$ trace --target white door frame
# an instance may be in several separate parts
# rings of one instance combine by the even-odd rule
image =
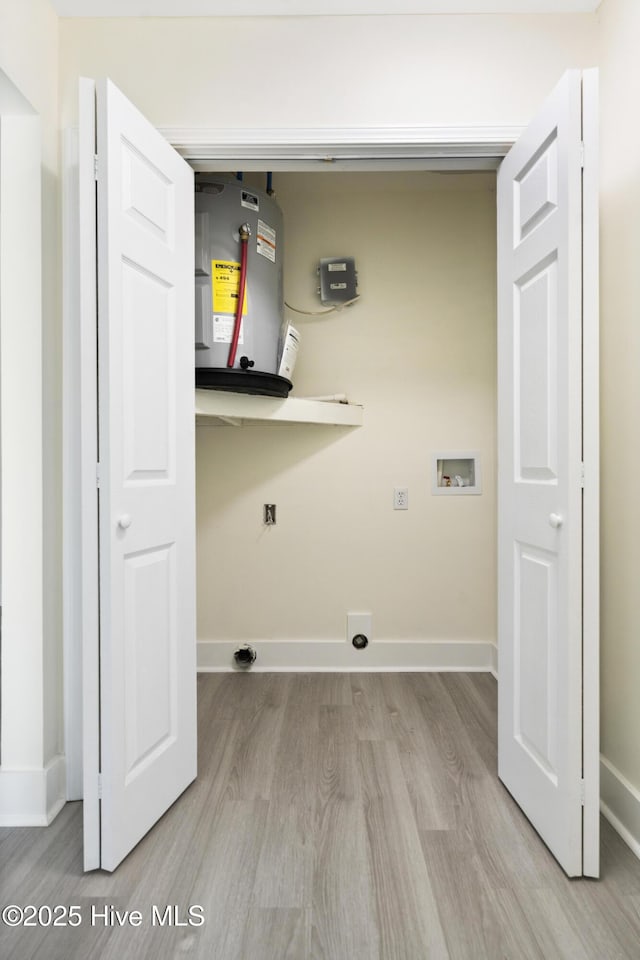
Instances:
[[[599,92],[598,69],[582,71],[583,115],[584,167],[583,172],[583,197],[596,199],[592,202],[583,202],[583,457],[585,475],[583,501],[583,747],[585,790],[583,820],[583,874],[590,876],[599,876],[600,756],[599,748],[600,732],[600,554],[599,509],[600,493],[599,404],[599,209],[598,192],[599,170],[599,131],[596,119],[599,115]],[[599,839],[595,850],[589,840],[592,836]]]
[[[495,170],[521,132],[522,127],[506,126],[502,127],[461,127],[312,129],[296,130],[275,128],[223,130],[159,128],[161,133],[195,169],[211,169],[212,161],[218,170],[277,170],[281,171],[326,170],[404,171],[413,169],[432,170]],[[80,294],[77,269],[78,257],[87,251],[87,243],[80,240],[80,231],[94,228],[79,222],[78,199],[78,131],[67,130],[63,146],[63,299],[65,476],[63,484],[65,509],[63,537],[66,561],[64,583],[64,658],[66,675],[65,698],[66,762],[69,800],[81,798],[82,770],[82,687],[82,629],[81,578],[93,553],[97,569],[97,528],[92,546],[85,537],[82,544],[78,511],[84,482],[85,498],[89,495],[87,480],[92,465],[82,462],[82,451],[90,451],[93,462],[97,448],[97,426],[86,417],[87,401],[97,393],[97,385],[80,378]],[[93,352],[85,340],[81,349],[90,362]],[[78,422],[84,409],[83,423]]]
[[[276,128],[219,130],[161,128],[160,132],[195,169],[211,169],[212,161],[218,170],[265,170],[284,171],[325,170],[375,171],[438,170],[495,170],[522,131],[523,127],[504,127],[322,128],[305,130]],[[585,445],[584,454],[586,475],[597,478],[599,469],[598,428],[598,359],[597,336],[585,336],[591,348],[584,358],[585,405],[584,416]],[[590,578],[597,578],[599,569],[599,543],[597,529],[597,482],[590,487],[590,499],[584,505],[596,522],[585,526],[584,562],[585,578],[585,596],[591,596],[591,609],[584,611],[590,625],[585,630],[585,652],[592,655],[598,643],[598,601],[596,589],[587,590]],[[585,225],[591,238],[584,253],[592,267],[598,263],[597,234],[597,211],[585,210]],[[65,707],[68,725],[80,725],[82,714],[81,685],[67,692]],[[585,685],[585,711],[597,717],[600,708],[596,674]],[[71,616],[65,623],[65,652],[77,649],[78,639],[74,632],[81,618]],[[80,770],[82,761],[73,742],[73,753],[67,753],[67,769]],[[71,584],[72,594],[65,597],[65,610],[72,611],[80,602],[80,594]],[[585,321],[592,335],[598,324],[597,302]],[[587,818],[598,817],[599,798],[593,797],[584,812]],[[63,254],[68,263],[73,247],[72,238],[65,234],[63,238]],[[64,338],[73,334],[73,324],[65,305],[64,316]],[[597,150],[597,131],[586,131],[592,147]],[[95,440],[85,435],[82,442],[90,449]],[[78,391],[75,400],[80,403],[79,385],[70,388]],[[592,168],[589,176],[597,178],[597,169]],[[97,529],[94,548],[97,556]],[[65,490],[70,480],[65,478]]]
[[[397,127],[303,128],[219,129],[159,128],[162,134],[194,169],[209,171],[213,161],[218,171],[230,170],[259,171],[317,171],[320,166],[327,170],[379,171],[436,170],[494,170],[523,131],[521,126],[466,127]]]
[[[83,799],[83,689],[88,677],[95,676],[98,653],[98,571],[97,532],[98,519],[95,468],[97,461],[97,377],[81,376],[81,370],[97,369],[97,306],[87,287],[81,287],[80,278],[93,276],[93,288],[95,292],[95,219],[81,221],[79,200],[86,211],[93,208],[85,198],[95,190],[95,180],[86,175],[87,163],[80,163],[80,157],[91,159],[95,153],[95,132],[91,131],[86,142],[80,143],[78,129],[64,131],[62,147],[63,319],[63,629],[65,740],[67,778],[66,800]],[[81,109],[93,110],[94,88],[81,81],[80,90]],[[87,663],[83,656],[82,637],[95,636],[95,663]],[[97,729],[94,733],[94,754],[93,769],[97,795],[97,772],[99,768],[99,739]],[[82,601],[85,584],[94,583],[95,602],[84,607]],[[99,824],[96,819],[90,827],[86,820],[89,804],[85,811],[85,829],[98,836]]]

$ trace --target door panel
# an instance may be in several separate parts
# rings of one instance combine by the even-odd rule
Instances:
[[[191,169],[109,81],[98,86],[98,237],[100,517],[101,825],[101,867],[112,870],[196,776],[195,549],[193,313],[193,177]]]
[[[530,545],[519,543],[517,549],[514,593],[517,603],[514,625],[514,734],[519,744],[552,782],[557,785],[556,695],[557,685],[555,662],[557,643],[556,627],[557,617],[557,559],[554,554]]]
[[[173,365],[172,348],[175,338],[175,309],[173,289],[161,279],[128,262],[122,264],[123,330],[123,404],[128,413],[124,423],[124,457],[122,482],[128,485],[145,484],[152,480],[171,482],[175,479],[175,424],[171,412],[175,404],[175,371]]]
[[[514,179],[514,203],[516,223],[516,239],[519,244],[530,235],[557,209],[558,199],[558,165],[557,132],[554,128],[545,142],[537,148]]]
[[[126,779],[127,785],[176,741],[177,659],[177,636],[173,613],[176,604],[173,562],[173,544],[127,555],[124,559],[124,585],[126,633],[125,642],[130,658],[129,667],[125,679]]]
[[[568,874],[583,873],[583,705],[582,698],[583,564],[582,283],[582,79],[579,71],[569,71],[500,167],[498,178],[499,500],[499,775]]]
[[[514,291],[514,359],[518,389],[514,398],[516,405],[515,439],[516,475],[521,482],[556,482],[558,473],[556,372],[557,368],[556,344],[557,340],[556,310],[557,306],[557,261],[555,257],[548,262],[539,265],[533,273],[516,283]]]

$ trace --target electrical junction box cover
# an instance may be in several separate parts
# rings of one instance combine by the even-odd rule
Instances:
[[[320,295],[322,303],[330,304],[347,302],[357,297],[357,273],[355,265],[355,259],[351,257],[342,258],[322,258],[318,269],[320,280]]]

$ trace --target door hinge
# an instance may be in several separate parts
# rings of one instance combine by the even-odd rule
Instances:
[[[580,141],[580,165],[583,170],[585,166],[585,145],[584,141]]]
[[[99,489],[100,486],[101,474],[101,464],[97,462],[96,467],[96,485]]]
[[[580,781],[580,801],[582,806],[586,805],[585,804],[585,781],[583,777]]]
[[[94,153],[94,180],[97,181],[98,179],[98,155]]]
[[[97,793],[98,799],[102,799],[102,776],[99,772],[97,779]]]
[[[584,462],[581,462],[580,467],[580,487],[584,489],[585,483],[585,466]]]

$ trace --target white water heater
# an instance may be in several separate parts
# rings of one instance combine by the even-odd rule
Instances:
[[[246,186],[242,181],[203,174],[196,177],[195,211],[195,269],[196,273],[195,336],[196,387],[286,397],[292,385],[290,380],[278,374],[285,336],[283,281],[283,216],[275,200],[265,192]]]

